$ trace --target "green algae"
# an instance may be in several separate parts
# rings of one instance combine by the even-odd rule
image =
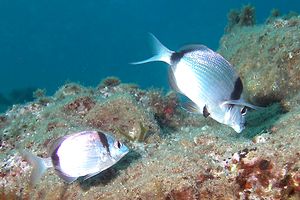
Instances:
[[[140,129],[140,133],[138,138],[137,141],[142,142],[144,141],[146,137],[149,130],[149,128],[146,128],[141,122],[139,123]]]
[[[153,114],[146,110],[140,105],[136,102],[134,98],[129,94],[114,94],[108,99],[97,105],[86,115],[85,119],[90,126],[106,131],[112,131],[133,141],[135,140],[140,141],[145,139],[148,131],[150,131],[153,133],[159,132],[160,130],[157,124],[154,119]]]
[[[256,19],[255,7],[249,4],[244,6],[243,6],[241,10],[234,9],[230,10],[227,16],[228,22],[228,23],[225,29],[227,33],[228,32],[233,31],[231,30],[238,27],[247,26],[251,26],[255,25]]]
[[[141,123],[143,122],[139,122],[139,131],[137,131],[137,132],[133,134],[129,134],[129,133],[124,131],[117,127],[116,129],[118,133],[119,133],[129,140],[132,141],[144,142],[146,138],[147,134],[149,130],[149,128],[147,128]]]
[[[98,87],[98,88],[109,87],[114,87],[120,84],[121,82],[121,81],[118,77],[110,76],[112,77],[108,77],[104,79],[103,79]]]
[[[221,40],[220,47],[218,52],[231,62],[237,70],[242,78],[244,84],[244,88],[246,92],[246,96],[251,102],[264,106],[290,98],[299,92],[300,84],[299,78],[300,76],[300,48],[299,43],[294,42],[300,40],[298,32],[300,24],[300,19],[298,17],[287,20],[279,18],[273,21],[272,23],[264,25],[257,25],[250,27],[242,27],[224,35]]]
[[[248,114],[246,118],[247,124],[247,128],[242,132],[242,136],[247,138],[250,139],[254,138],[256,136],[266,132],[270,132],[270,130],[272,127],[276,122],[284,113],[284,111],[280,103],[274,103],[274,104],[267,107],[264,107],[259,110],[252,111]]]

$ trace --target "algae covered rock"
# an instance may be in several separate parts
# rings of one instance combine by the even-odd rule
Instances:
[[[225,34],[220,41],[219,53],[231,62],[238,71],[242,78],[246,91],[248,91],[250,101],[260,105],[264,105],[292,97],[300,91],[300,36],[299,32],[300,28],[300,17],[293,17],[288,20],[277,18],[271,23],[249,27],[242,27],[233,29],[230,33]]]
[[[244,6],[241,10],[231,9],[227,16],[228,22],[227,28],[226,26],[225,31],[229,32],[236,27],[249,26],[253,26],[255,23],[256,18],[255,13],[255,7],[249,4],[245,6]]]
[[[154,133],[158,133],[160,129],[159,128],[152,114],[139,105],[137,103],[130,95],[123,95],[116,95],[112,96],[107,100],[102,103],[96,105],[87,115],[85,119],[90,126],[107,131],[111,131],[119,135],[124,136],[129,139],[135,141],[144,141],[144,140],[150,132]]]

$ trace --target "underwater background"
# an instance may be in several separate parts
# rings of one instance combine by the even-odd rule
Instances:
[[[107,76],[116,76],[125,82],[133,82],[142,87],[168,87],[166,74],[167,70],[166,65],[159,63],[155,63],[144,66],[130,66],[128,63],[147,57],[151,51],[148,32],[155,34],[167,47],[176,50],[185,44],[194,43],[201,43],[214,50],[218,49],[220,39],[223,34],[227,21],[226,16],[230,9],[239,8],[250,3],[256,7],[256,21],[260,23],[264,22],[273,8],[278,8],[283,15],[291,11],[300,12],[300,2],[296,0],[262,1],[229,0],[225,2],[203,0],[183,2],[179,0],[170,1],[166,0],[160,1],[140,1],[136,0],[120,1],[114,0],[98,1],[92,0],[87,2],[79,1],[68,1],[64,0],[56,1],[35,0],[29,1],[20,0],[14,1],[0,0],[0,64],[1,68],[0,79],[0,101],[5,105],[7,98],[10,98],[10,104],[19,103],[26,99],[30,101],[30,93],[37,88],[45,88],[48,94],[52,94],[63,83],[73,81],[92,86],[98,85],[99,81]],[[19,99],[15,96],[25,96]]]
[[[300,2],[295,0],[277,1],[184,1],[118,1],[114,0],[98,1],[50,1],[0,0],[0,177],[0,200],[13,199],[90,199],[187,200],[210,199],[226,200],[231,199],[281,199],[295,200],[300,198]],[[169,89],[166,64],[157,62],[136,66],[128,63],[148,58],[152,52],[148,33],[152,33],[168,48],[175,50],[187,44],[204,44],[220,54],[234,66],[244,87],[237,87],[247,102],[262,108],[255,110],[238,107],[237,113],[246,116],[246,127],[240,134],[231,127],[218,122],[213,118],[205,104],[203,114],[191,113],[184,109],[178,94]],[[103,152],[110,152],[111,148],[119,148],[122,142],[130,151],[120,161],[115,160],[107,169],[86,179],[81,177],[68,185],[56,169],[49,168],[36,179],[36,185],[32,185],[33,161],[28,158],[38,156],[50,166],[59,166],[61,159],[69,160],[59,154],[61,146],[53,148],[58,138],[65,137],[84,131],[97,131],[99,139],[94,141],[106,148]],[[78,140],[82,148],[76,148],[76,152],[84,151],[90,143]],[[120,142],[107,143],[108,134]],[[73,146],[65,149],[75,152]],[[78,158],[71,153],[68,158]]]

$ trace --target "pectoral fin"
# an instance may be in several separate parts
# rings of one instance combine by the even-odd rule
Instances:
[[[244,100],[238,99],[240,100],[230,100],[222,102],[221,106],[222,105],[239,105],[248,107],[252,109],[257,110],[263,109],[263,107],[256,106],[246,102]]]
[[[210,114],[207,109],[207,105],[206,104],[203,108],[203,115],[206,119]]]

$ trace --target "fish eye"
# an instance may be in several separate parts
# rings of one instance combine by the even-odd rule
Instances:
[[[119,149],[121,148],[121,143],[117,140],[114,144],[115,147]]]
[[[244,106],[241,110],[240,112],[242,116],[246,115],[247,111],[247,108]]]

